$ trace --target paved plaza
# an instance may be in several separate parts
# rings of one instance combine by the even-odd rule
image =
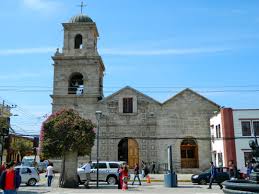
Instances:
[[[99,189],[96,189],[96,183],[94,182],[91,183],[91,189],[85,189],[82,185],[78,188],[74,189],[66,189],[58,187],[58,176],[56,176],[53,183],[52,187],[46,187],[46,179],[42,178],[40,182],[36,185],[38,186],[31,187],[23,185],[19,188],[18,194],[38,194],[42,193],[61,194],[73,194],[90,193],[88,194],[97,193],[113,194],[118,193],[134,193],[138,194],[142,193],[167,194],[171,193],[176,194],[200,194],[204,193],[217,194],[221,194],[224,192],[219,189],[218,185],[213,185],[213,188],[211,190],[207,189],[208,185],[197,185],[190,182],[179,182],[178,187],[176,188],[165,188],[163,181],[155,181],[150,184],[146,183],[147,182],[142,182],[142,186],[136,185],[133,186],[129,184],[129,189],[126,191],[118,190],[116,186],[111,186],[104,183],[100,183]]]
[[[216,185],[215,184],[212,190],[207,189],[208,186],[193,185],[189,183],[182,183],[176,188],[168,188],[164,187],[163,183],[151,183],[150,185],[144,184],[141,186],[132,186],[130,185],[128,190],[126,191],[118,190],[117,187],[113,186],[109,186],[105,184],[101,184],[99,188],[100,189],[96,189],[94,185],[89,189],[84,189],[86,188],[82,187],[75,189],[67,189],[55,187],[49,188],[44,185],[40,185],[33,187],[22,186],[19,190],[19,194],[37,194],[41,193],[62,194],[73,194],[90,193],[88,194],[97,193],[113,194],[118,193],[137,193],[135,194],[142,193],[167,194],[171,193],[178,194],[200,194],[205,193],[216,194],[223,193],[223,191],[219,189],[220,188]]]

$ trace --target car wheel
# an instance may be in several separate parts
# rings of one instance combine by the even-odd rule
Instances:
[[[199,182],[199,184],[204,185],[208,184],[206,183],[208,182],[204,179],[201,179]]]
[[[27,184],[30,186],[35,186],[37,182],[37,180],[33,178],[29,179],[29,180]]]
[[[114,185],[118,182],[117,181],[116,177],[112,176],[109,176],[107,179],[107,183],[110,185]]]

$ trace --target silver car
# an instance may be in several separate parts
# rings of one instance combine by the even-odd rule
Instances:
[[[27,185],[32,186],[36,185],[37,182],[39,182],[40,178],[39,174],[35,167],[23,166],[17,166],[16,165],[15,170],[19,171],[21,178],[21,183],[25,183]]]
[[[120,165],[124,163],[125,162],[115,161],[100,161],[99,164],[99,181],[106,182],[111,185],[113,185],[117,184],[118,176],[118,169]],[[85,164],[77,170],[79,182],[82,184],[83,183],[86,181],[86,177],[85,168],[86,164]],[[94,161],[91,166],[91,173],[90,175],[91,181],[96,181],[97,179],[97,163]]]

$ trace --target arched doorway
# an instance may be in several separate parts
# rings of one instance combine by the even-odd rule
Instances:
[[[118,160],[121,161],[126,161],[127,163],[128,159],[128,138],[124,138],[119,142],[118,147]]]
[[[197,168],[199,167],[198,152],[198,146],[195,140],[193,139],[184,139],[181,143],[181,168]]]
[[[78,92],[81,92],[78,90],[85,88],[84,87],[84,79],[82,74],[77,72],[73,73],[72,73],[69,79],[68,88],[68,94],[79,94]],[[83,90],[81,91],[82,92],[81,94],[83,94]]]
[[[134,168],[135,163],[139,163],[139,148],[138,144],[136,140],[131,138],[124,138],[119,142],[118,147],[118,160],[121,161],[126,161],[128,164],[130,168]]]
[[[83,45],[83,38],[81,34],[77,34],[75,37],[74,46],[75,49],[82,49]]]

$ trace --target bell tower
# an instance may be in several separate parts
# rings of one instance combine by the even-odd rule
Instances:
[[[50,96],[53,98],[52,108],[53,113],[63,107],[76,109],[83,114],[87,114],[91,110],[95,110],[97,104],[103,97],[103,77],[105,69],[103,62],[97,50],[97,39],[99,35],[95,22],[89,17],[81,13],[71,18],[68,23],[63,23],[64,33],[64,42],[62,51],[57,50],[55,54],[52,58],[54,62],[54,72],[53,95]]]

